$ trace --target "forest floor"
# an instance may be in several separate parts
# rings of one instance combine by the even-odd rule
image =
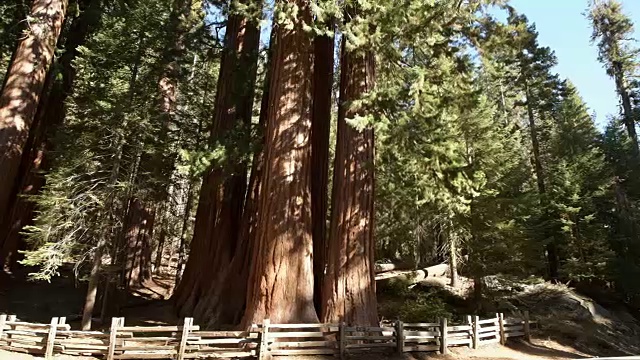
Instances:
[[[499,359],[543,360],[552,359],[577,359],[598,356],[624,356],[640,354],[640,323],[624,311],[604,307],[566,287],[543,283],[532,285],[518,284],[519,290],[501,289],[501,285],[492,287],[509,294],[494,298],[491,310],[509,313],[523,307],[530,309],[532,314],[540,323],[540,327],[534,330],[533,344],[510,340],[508,346],[489,346],[474,350],[463,348],[452,349],[450,355],[418,354],[407,354],[403,356],[379,355],[368,354],[353,359],[372,360],[392,359],[403,360],[436,359],[450,360]],[[78,328],[83,300],[86,290],[86,282],[77,282],[73,275],[73,267],[66,267],[61,270],[61,276],[53,278],[50,283],[34,282],[27,281],[28,269],[24,269],[10,277],[0,278],[0,313],[16,314],[19,319],[31,322],[48,323],[52,316],[65,316],[72,328]],[[169,300],[173,282],[171,271],[164,271],[132,294],[118,301],[122,304],[118,312],[119,316],[125,317],[127,325],[148,325],[177,324],[182,321],[175,316]],[[0,352],[0,360],[25,360],[34,358],[28,355]],[[105,330],[109,323],[102,324],[95,318],[94,328]],[[93,359],[88,357],[59,357],[59,359]],[[457,313],[470,313],[465,309],[457,308]],[[306,359],[299,357],[291,359]]]
[[[507,346],[487,346],[474,350],[463,347],[459,348],[452,348],[449,355],[442,355],[427,353],[420,353],[399,355],[379,354],[373,355],[371,354],[349,357],[354,360],[417,360],[430,359],[453,360],[476,360],[480,359],[493,360],[549,360],[572,359],[581,359],[590,358],[589,356],[570,347],[564,346],[556,342],[549,340],[534,339],[532,344],[515,341]],[[0,350],[0,360],[30,360],[39,358],[29,355],[12,353]],[[291,360],[332,359],[332,357],[312,356],[298,357],[286,357]],[[55,359],[74,360],[88,360],[97,358],[89,357],[59,356]]]
[[[451,349],[449,355],[441,355],[429,353],[419,353],[399,355],[381,354],[371,354],[349,357],[354,360],[423,360],[428,359],[451,360],[477,360],[481,359],[490,360],[550,360],[573,359],[585,359],[591,357],[570,347],[564,346],[556,342],[549,340],[534,339],[532,344],[515,341],[505,346],[496,345],[483,347],[473,350],[464,347]],[[39,358],[30,355],[11,353],[0,350],[0,360],[30,360]],[[332,357],[312,356],[298,357],[287,357],[288,360],[310,360],[335,359]],[[55,359],[74,360],[87,360],[96,358],[87,357],[59,356]]]

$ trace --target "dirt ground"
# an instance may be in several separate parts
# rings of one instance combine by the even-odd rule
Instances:
[[[550,360],[573,359],[585,359],[590,357],[569,347],[563,346],[553,341],[538,339],[534,339],[532,344],[519,341],[513,341],[505,346],[496,345],[494,346],[487,346],[474,350],[463,347],[450,349],[450,354],[444,355],[422,353],[398,355],[376,354],[369,354],[349,357],[354,360],[425,360],[429,359],[440,360],[477,360],[481,359],[490,360]],[[40,359],[38,357],[22,354],[11,353],[0,350],[0,360],[23,360]],[[286,360],[313,360],[334,359],[330,357],[298,357],[287,357]],[[63,356],[61,355],[54,358],[62,360],[83,360],[96,359],[91,357],[83,357]]]
[[[86,290],[86,282],[76,282],[70,269],[63,269],[61,276],[53,279],[51,283],[34,283],[25,280],[29,269],[24,270],[10,278],[0,279],[0,313],[16,314],[20,320],[32,322],[49,323],[51,316],[66,316],[69,324],[74,328],[78,328],[83,297]],[[627,355],[634,352],[599,352],[579,346],[577,337],[558,337],[559,342],[545,337],[548,332],[538,332],[538,338],[531,344],[520,341],[512,340],[505,346],[486,346],[476,350],[465,348],[452,348],[449,355],[425,354],[410,354],[398,355],[370,353],[351,357],[355,360],[424,360],[430,359],[449,360],[475,360],[479,359],[498,360],[543,360],[591,358],[592,355],[609,356],[614,354]],[[146,325],[177,324],[181,322],[175,315],[169,300],[173,279],[169,276],[157,276],[126,299],[121,299],[122,306],[117,313],[125,317],[127,325]],[[24,354],[11,353],[0,350],[0,360],[28,360],[39,358]],[[95,358],[84,357],[59,356],[55,359],[74,360],[87,360]],[[286,360],[334,359],[319,357],[290,357]],[[584,333],[602,334],[586,329],[581,322],[578,331]],[[107,329],[109,324],[101,324],[96,320],[95,329]],[[575,349],[572,346],[588,351],[590,355]],[[587,339],[582,342],[590,343]],[[558,328],[551,332],[556,333]]]

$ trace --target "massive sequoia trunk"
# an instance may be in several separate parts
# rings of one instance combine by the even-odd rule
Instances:
[[[46,182],[42,172],[49,168],[48,154],[52,146],[48,138],[63,121],[64,117],[64,103],[67,97],[72,93],[76,70],[72,65],[74,60],[78,55],[78,47],[84,44],[88,36],[100,19],[101,0],[85,0],[79,2],[81,14],[74,18],[67,32],[63,48],[64,52],[60,57],[57,62],[61,77],[58,80],[57,71],[49,75],[48,81],[52,85],[46,86],[34,120],[32,133],[25,149],[16,184],[16,191],[25,196],[18,196],[11,200],[10,209],[4,223],[0,224],[0,268],[4,264],[9,267],[13,267],[16,259],[15,253],[22,228],[33,220],[34,203],[27,197],[38,194]]]
[[[10,210],[10,205],[16,194],[17,188],[16,183],[23,152],[28,139],[48,70],[53,58],[55,46],[61,31],[68,4],[68,0],[34,0],[30,14],[30,28],[18,43],[13,59],[7,74],[5,85],[0,96],[0,219],[6,219]]]
[[[235,254],[240,226],[247,184],[247,164],[233,156],[237,153],[238,144],[230,139],[230,135],[240,132],[246,134],[244,141],[251,141],[248,137],[254,96],[259,39],[258,22],[254,19],[248,19],[239,13],[231,13],[229,17],[226,30],[225,49],[221,62],[211,139],[212,146],[223,146],[230,159],[220,163],[214,163],[205,176],[201,190],[190,256],[181,282],[175,296],[176,306],[180,314],[202,317],[210,306],[211,294],[220,282],[224,269],[228,268]],[[258,6],[259,1],[250,0],[246,5]],[[204,272],[210,276],[201,276]]]
[[[246,310],[241,324],[245,326],[261,322],[267,318],[276,323],[313,322],[318,320],[313,301],[313,277],[311,205],[310,183],[311,167],[310,139],[311,135],[311,103],[312,39],[302,27],[311,22],[311,12],[306,0],[288,1],[298,7],[298,13],[290,27],[274,23],[275,41],[270,69],[268,109],[266,117],[265,154],[255,244],[251,245],[251,270],[249,275]]]
[[[377,325],[377,305],[375,291],[373,225],[374,227],[374,130],[369,126],[359,130],[347,124],[347,119],[366,113],[365,108],[355,108],[352,103],[373,89],[375,78],[375,58],[371,52],[360,49],[348,52],[344,41],[342,47],[340,97],[338,120],[338,130],[333,182],[331,221],[329,233],[327,268],[322,296],[322,321],[331,322],[344,322],[361,325]]]
[[[334,37],[326,35],[314,38],[314,66],[313,87],[312,136],[311,142],[312,150],[311,198],[313,225],[314,293],[314,301],[316,309],[319,313],[321,304],[321,290],[326,261],[326,221],[328,209],[328,198],[327,193],[328,183],[330,126],[331,121],[334,56]]]

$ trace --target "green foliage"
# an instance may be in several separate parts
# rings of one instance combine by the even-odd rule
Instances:
[[[498,274],[507,278],[528,279],[548,274],[550,244],[558,250],[559,280],[573,284],[614,284],[628,302],[640,306],[640,288],[636,280],[640,267],[640,168],[623,122],[640,114],[640,88],[636,82],[639,52],[630,41],[634,25],[616,0],[595,0],[587,13],[593,27],[592,41],[598,44],[600,62],[632,100],[633,112],[614,119],[601,135],[577,89],[553,71],[557,61],[553,50],[540,44],[535,25],[503,0],[357,0],[341,1],[319,0],[310,3],[314,21],[303,25],[309,36],[334,32],[327,24],[335,22],[338,38],[350,52],[372,51],[376,56],[376,87],[348,105],[369,111],[347,121],[356,130],[373,127],[376,133],[376,253],[381,258],[398,258],[418,266],[444,262],[458,255],[461,274],[477,279]],[[189,192],[197,192],[200,179],[208,169],[234,170],[240,164],[248,164],[259,145],[259,101],[255,101],[252,124],[241,124],[217,138],[210,138],[225,17],[239,14],[267,24],[258,2],[189,2],[190,7],[177,9],[175,0],[104,1],[100,9],[100,25],[93,30],[72,64],[77,71],[71,92],[65,103],[64,124],[50,138],[54,151],[44,190],[34,198],[38,211],[34,224],[25,229],[31,247],[22,263],[42,268],[31,277],[48,281],[65,261],[86,265],[101,240],[107,244],[109,260],[117,264],[130,200],[136,198],[158,211],[159,233],[171,240],[180,239],[191,216],[184,209]],[[397,283],[381,293],[392,300],[380,312],[407,321],[429,321],[449,313],[437,293],[408,290],[406,284]],[[0,70],[3,74],[28,9],[21,0],[0,4]],[[269,20],[280,26],[291,27],[301,11],[294,2],[267,2]],[[177,84],[174,109],[162,109],[161,78]],[[73,2],[62,39],[69,35],[70,22],[82,15],[80,4]],[[263,82],[268,65],[263,52],[259,64],[259,82]],[[507,14],[503,22],[491,15],[497,7]],[[63,72],[58,72],[55,81],[68,81]]]
[[[73,93],[67,101],[64,124],[52,140],[56,144],[52,169],[46,177],[46,187],[36,199],[39,211],[34,226],[27,229],[29,241],[34,250],[26,252],[25,264],[41,266],[41,272],[32,276],[36,279],[50,279],[61,262],[71,260],[82,266],[92,259],[91,255],[100,239],[105,239],[112,257],[117,254],[130,199],[135,197],[150,203],[159,210],[171,208],[162,219],[168,238],[179,238],[187,184],[196,180],[193,174],[181,175],[174,170],[176,166],[185,166],[185,160],[178,160],[178,152],[204,151],[206,144],[205,124],[210,117],[218,66],[215,51],[203,45],[217,42],[200,30],[204,26],[202,9],[194,8],[191,16],[192,26],[186,36],[197,36],[198,41],[190,41],[178,62],[182,71],[176,74],[180,83],[180,93],[174,114],[168,117],[160,111],[158,89],[169,58],[157,55],[173,49],[175,41],[170,24],[171,2],[162,0],[104,4],[102,25],[79,50],[74,66],[77,70]]]
[[[391,320],[400,319],[405,322],[434,322],[443,317],[451,318],[452,314],[448,305],[444,302],[442,294],[437,290],[422,290],[410,289],[406,282],[398,281],[391,283],[379,292],[380,299],[379,304],[379,315],[383,319]]]
[[[29,9],[29,6],[25,0],[8,0],[0,4],[0,74],[3,83],[8,66],[17,41],[25,23],[26,15]]]

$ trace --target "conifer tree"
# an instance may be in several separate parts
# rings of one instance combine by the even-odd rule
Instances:
[[[604,66],[608,75],[614,79],[617,92],[620,97],[622,105],[622,116],[631,144],[631,150],[635,157],[640,156],[636,129],[637,113],[634,109],[632,94],[635,85],[633,79],[637,74],[639,49],[635,48],[632,43],[634,30],[634,25],[632,21],[623,11],[621,3],[617,0],[593,0],[589,10],[588,17],[592,24],[593,32],[591,38],[592,42],[597,42],[599,53],[598,59]]]

